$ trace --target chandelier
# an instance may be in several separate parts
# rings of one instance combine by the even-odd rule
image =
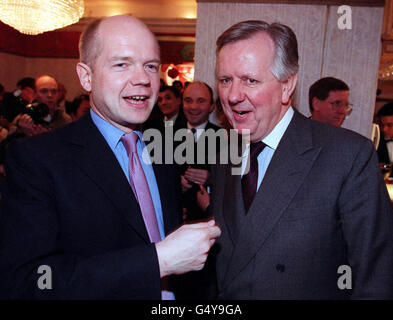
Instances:
[[[9,25],[24,34],[35,35],[67,26],[77,22],[83,16],[84,10],[84,0],[0,0],[0,20],[4,23]]]

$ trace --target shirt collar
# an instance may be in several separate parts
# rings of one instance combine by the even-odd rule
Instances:
[[[125,132],[114,126],[99,116],[91,109],[90,108],[90,113],[93,121],[102,135],[103,135],[108,144],[112,150],[113,151],[117,146],[121,138],[125,133]],[[142,135],[140,131],[133,131],[140,137],[139,141],[142,141]]]
[[[187,128],[190,129],[194,128],[197,129],[205,129],[206,125],[207,125],[208,121],[205,121],[205,122],[197,126],[195,126],[195,127],[190,124],[189,123],[188,121],[187,123]]]
[[[276,125],[273,129],[262,141],[264,143],[269,147],[274,150],[276,150],[278,145],[288,126],[294,114],[294,110],[291,106],[287,111],[283,117]],[[248,156],[249,149],[250,145],[248,143],[245,150],[245,151],[242,156],[243,158]]]
[[[287,111],[283,117],[277,124],[271,132],[263,139],[262,140],[266,145],[275,150],[276,150],[278,145],[288,126],[294,114],[294,110],[291,106]]]
[[[172,117],[173,118],[168,119],[167,116],[164,116],[164,121],[171,121],[175,122],[179,114],[178,112],[177,114]]]

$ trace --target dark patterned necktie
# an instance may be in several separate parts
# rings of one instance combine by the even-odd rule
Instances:
[[[246,215],[248,211],[255,196],[257,188],[258,174],[258,163],[257,158],[260,153],[264,148],[266,146],[263,142],[259,141],[260,142],[252,143],[250,145],[250,154],[249,158],[250,160],[250,165],[248,173],[242,177],[242,190],[245,209]]]

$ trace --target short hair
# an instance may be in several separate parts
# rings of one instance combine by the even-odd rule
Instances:
[[[182,97],[181,93],[176,87],[170,86],[162,86],[161,88],[160,86],[159,92],[170,91],[174,94],[176,98],[180,98]]]
[[[347,84],[343,81],[339,79],[332,77],[326,77],[318,80],[313,84],[311,86],[309,90],[309,103],[310,111],[313,112],[314,110],[312,105],[312,101],[314,97],[318,98],[320,100],[324,100],[328,97],[330,92],[333,91],[349,91],[349,88]]]
[[[195,84],[198,83],[204,85],[208,90],[210,97],[210,104],[213,104],[214,102],[213,95],[213,91],[211,87],[206,83],[201,81],[197,81],[193,82],[190,82],[189,85]]]
[[[292,29],[285,25],[278,23],[267,24],[267,22],[258,20],[249,20],[240,22],[232,26],[221,34],[218,38],[216,44],[216,52],[217,56],[222,48],[227,44],[243,40],[249,39],[259,32],[264,32],[273,40],[275,47],[275,51],[271,71],[278,81],[283,82],[287,80],[298,72],[299,65],[298,64],[299,57],[298,52],[298,46],[296,36]]]
[[[393,102],[389,102],[381,107],[377,113],[378,117],[389,116],[393,116]]]
[[[35,90],[35,79],[31,77],[26,77],[19,80],[16,85],[22,89],[20,90],[26,89],[24,88],[28,87],[32,89]]]
[[[99,51],[101,51],[101,43],[98,39],[97,32],[100,25],[104,18],[96,19],[89,24],[87,26],[82,33],[79,40],[79,49],[80,61],[90,66],[94,61],[98,55]]]

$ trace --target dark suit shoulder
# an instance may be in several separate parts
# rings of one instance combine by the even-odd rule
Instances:
[[[14,140],[9,146],[6,154],[10,153],[23,158],[28,157],[35,157],[36,161],[41,160],[57,158],[61,159],[63,156],[68,154],[70,145],[82,145],[89,139],[93,137],[97,140],[97,136],[99,139],[99,132],[92,121],[90,115],[86,115],[77,121],[76,121],[54,130],[33,136]]]
[[[353,152],[354,149],[357,149],[365,144],[367,145],[373,146],[371,140],[365,137],[354,131],[345,128],[337,127],[327,124],[316,121],[305,117],[297,113],[295,113],[293,120],[296,130],[301,130],[302,127],[306,130],[310,129],[312,137],[312,142],[315,146],[328,147],[332,149],[337,149],[344,153],[349,152]]]
[[[208,120],[207,126],[206,124],[205,130],[212,129],[216,131],[217,131],[222,128],[220,127],[209,121]]]

